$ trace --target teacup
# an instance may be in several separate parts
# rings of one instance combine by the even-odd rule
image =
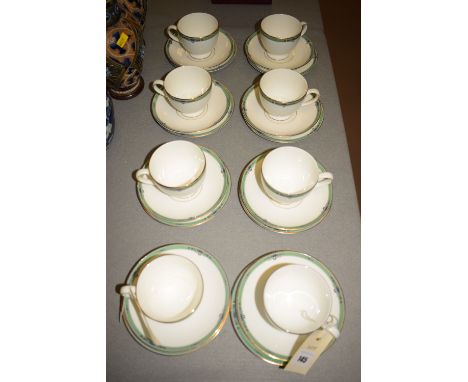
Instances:
[[[136,172],[136,178],[139,182],[156,186],[161,191],[174,199],[183,201],[193,199],[201,190],[205,173],[206,163],[206,159],[202,149],[197,145],[188,141],[176,140],[164,144],[157,148],[151,156],[149,163],[147,168],[142,168]]]
[[[274,14],[266,17],[262,20],[260,27],[260,41],[266,52],[269,57],[274,60],[283,60],[287,58],[294,47],[298,44],[300,37],[306,33],[307,29],[307,23],[299,21],[299,20],[292,16],[284,14]]]
[[[262,75],[259,83],[260,101],[262,106],[266,112],[272,119],[280,121],[286,120],[301,107],[314,103],[319,99],[321,93],[316,89],[308,89],[308,84],[306,80],[301,74],[289,69],[274,69]]]
[[[214,48],[218,39],[219,31],[218,20],[213,16],[206,13],[191,13],[181,18],[177,23],[177,25],[171,25],[167,28],[167,32],[171,39],[180,43],[187,52],[194,58],[199,60],[206,58],[210,55]]]
[[[186,318],[195,311],[201,300],[203,293],[203,279],[197,266],[185,257],[177,255],[167,254],[155,258],[146,263],[136,277],[134,285],[129,285],[123,286],[120,290],[121,295],[126,296],[132,294],[135,298],[142,313],[153,320],[167,323],[179,321]]]
[[[153,87],[156,92],[167,99],[171,106],[184,116],[190,118],[199,116],[205,111],[211,95],[212,85],[212,79],[210,74],[204,69],[193,66],[181,66],[168,73],[164,80],[157,80],[153,81]]]
[[[267,280],[264,291],[264,305],[268,316],[276,326],[287,332],[297,334],[307,334],[321,328],[329,330],[335,337],[339,336],[336,319],[331,315],[332,301],[332,293],[326,281],[317,271],[307,265],[289,264],[275,270]]]
[[[261,171],[261,179],[264,192],[274,201],[285,207],[293,207],[300,203],[314,187],[321,185],[326,185],[331,183],[333,179],[333,174],[329,172],[322,172],[313,156],[304,150],[290,146],[285,146],[273,150],[268,153],[263,160]]]

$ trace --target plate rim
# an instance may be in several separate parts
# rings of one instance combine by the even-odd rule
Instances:
[[[174,243],[158,247],[152,250],[141,258],[131,269],[126,279],[126,284],[129,285],[132,283],[134,275],[145,262],[152,258],[160,256],[166,251],[176,249],[185,249],[193,251],[208,258],[216,267],[222,277],[225,288],[225,301],[223,313],[218,320],[215,327],[205,336],[195,343],[181,347],[170,347],[158,345],[152,346],[135,333],[136,329],[131,326],[132,322],[128,322],[130,315],[128,307],[128,303],[129,299],[125,299],[122,306],[123,314],[123,322],[134,340],[146,349],[159,354],[171,356],[187,354],[197,350],[207,345],[214,340],[221,331],[227,320],[231,305],[231,299],[229,281],[226,273],[219,260],[204,249],[190,244],[180,243]]]

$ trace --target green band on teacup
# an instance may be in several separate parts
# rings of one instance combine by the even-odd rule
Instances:
[[[179,98],[172,95],[165,89],[165,92],[168,97],[169,98],[175,101],[182,103],[186,103],[198,101],[205,97],[211,91],[213,82],[211,81],[209,88],[203,93],[200,95],[194,98]]]
[[[267,38],[277,42],[287,42],[292,41],[301,37],[302,29],[301,30],[297,35],[290,37],[284,38],[280,38],[273,36],[270,35],[261,28],[260,27],[260,32]]]
[[[298,99],[286,102],[282,102],[271,98],[264,93],[261,88],[261,86],[259,86],[259,89],[262,96],[270,102],[277,105],[282,106],[289,106],[297,103],[302,101],[306,96],[307,94],[307,92],[302,96],[299,98]]]
[[[205,41],[215,36],[219,31],[219,27],[217,27],[213,32],[207,35],[202,37],[198,37],[188,36],[184,34],[178,29],[177,30],[178,36],[184,39],[194,42]]]
[[[307,193],[311,191],[311,189],[298,193],[292,194],[287,194],[279,191],[270,185],[266,180],[262,172],[261,176],[264,183],[267,188],[274,193],[280,195],[280,196],[288,199],[292,199],[306,195]]]

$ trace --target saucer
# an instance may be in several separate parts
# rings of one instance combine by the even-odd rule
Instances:
[[[297,205],[293,207],[287,207],[281,206],[272,200],[263,192],[260,180],[261,174],[261,164],[268,151],[257,156],[246,166],[241,175],[239,183],[239,198],[242,206],[247,215],[256,223],[263,227],[279,233],[296,233],[304,231],[311,228],[320,223],[330,210],[332,202],[332,183],[326,186],[317,186]],[[321,171],[325,171],[324,167],[318,162],[317,163]]]
[[[258,32],[255,32],[249,36],[244,45],[245,53],[250,64],[257,70],[262,73],[266,72],[270,70],[280,68],[291,69],[303,74],[310,69],[314,65],[318,58],[318,56],[314,46],[308,38],[304,36],[301,37],[297,45],[286,59],[282,60],[273,60],[267,55],[258,38]]]
[[[202,137],[213,133],[222,128],[230,118],[233,112],[234,106],[233,96],[229,90],[222,84],[214,80],[213,83],[212,93],[208,102],[206,110],[200,116],[192,118],[186,117],[182,115],[171,106],[166,99],[157,93],[154,94],[151,104],[152,115],[159,125],[167,131],[173,134],[181,136]]]
[[[183,48],[181,44],[171,39],[168,39],[165,46],[165,52],[168,59],[173,66],[181,66],[185,65],[201,67],[209,72],[213,72],[222,69],[231,63],[235,56],[237,50],[235,42],[228,32],[220,28],[218,40],[211,55],[204,59],[196,59],[190,56],[188,52]]]
[[[332,307],[331,314],[337,317],[339,331],[343,328],[345,313],[344,297],[340,285],[331,271],[323,264],[312,256],[294,251],[277,251],[260,257],[247,266],[238,277],[234,285],[232,292],[231,317],[235,331],[246,347],[253,353],[268,363],[280,366],[284,366],[300,344],[307,338],[308,334],[300,335],[288,333],[271,324],[265,314],[258,309],[258,301],[263,304],[261,298],[256,302],[257,296],[263,296],[262,289],[269,275],[283,265],[292,264],[306,265],[311,267],[322,275],[332,291]]]
[[[268,140],[281,143],[285,143],[294,142],[302,139],[320,128],[324,118],[323,106],[320,100],[313,104],[301,107],[286,121],[277,121],[268,116],[261,105],[259,98],[259,87],[253,84],[244,94],[241,101],[241,113],[246,123],[254,133]]]
[[[215,152],[204,147],[200,146],[204,153],[206,158],[206,172],[204,182],[200,193],[192,199],[187,201],[181,201],[175,200],[164,193],[154,186],[137,182],[137,195],[145,211],[156,220],[167,225],[185,227],[191,227],[199,225],[206,222],[212,218],[216,212],[220,210],[229,198],[231,183],[230,176],[227,167]],[[143,167],[148,167],[146,162]]]
[[[125,325],[132,336],[140,345],[153,352],[168,355],[180,355],[194,351],[208,344],[218,335],[225,323],[230,307],[230,295],[228,279],[223,268],[215,258],[200,248],[184,244],[172,244],[155,249],[141,259],[132,269],[126,281],[126,285],[132,285],[136,276],[142,265],[152,258],[167,254],[173,254],[182,256],[193,262],[199,269],[203,279],[204,287],[203,296],[196,310],[189,316],[181,321],[170,323],[163,323],[147,318],[147,322],[160,344],[155,344],[145,336],[138,315],[129,299],[124,297],[122,308],[122,314]]]

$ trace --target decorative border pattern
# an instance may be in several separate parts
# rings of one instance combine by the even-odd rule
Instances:
[[[138,181],[136,184],[137,196],[142,206],[146,213],[159,222],[170,226],[185,227],[194,227],[205,223],[214,217],[214,216],[225,204],[229,198],[231,185],[231,180],[229,172],[225,164],[215,152],[205,147],[201,146],[200,147],[203,151],[208,153],[217,161],[221,168],[221,171],[224,177],[224,186],[220,196],[216,203],[207,211],[201,215],[179,220],[169,218],[158,213],[152,209],[146,202],[144,198],[144,192],[142,186]],[[143,167],[147,166],[146,161]]]
[[[294,227],[284,227],[278,226],[262,218],[254,212],[248,203],[245,193],[245,181],[247,176],[254,168],[257,162],[261,157],[266,155],[270,150],[268,150],[253,158],[244,169],[239,180],[238,187],[238,194],[240,203],[248,217],[260,226],[267,229],[278,233],[287,234],[292,234],[302,232],[312,228],[321,222],[328,214],[332,206],[333,194],[332,182],[328,185],[329,195],[327,204],[323,209],[321,214],[313,220],[303,225]],[[318,166],[322,171],[326,171],[322,164],[317,161]]]
[[[226,97],[227,101],[225,112],[223,114],[213,125],[207,128],[200,130],[192,132],[185,132],[179,131],[169,127],[159,118],[156,112],[156,104],[158,97],[162,97],[157,93],[154,94],[151,104],[151,109],[152,115],[156,122],[164,129],[170,133],[175,135],[182,136],[188,136],[194,138],[199,137],[203,137],[211,134],[219,130],[227,124],[231,117],[234,109],[234,100],[231,92],[222,84],[215,80],[214,79],[215,86],[219,86],[223,91]]]
[[[246,102],[248,97],[257,85],[252,85],[247,89],[242,97],[241,102],[241,113],[244,120],[247,125],[253,132],[261,137],[270,141],[281,143],[286,143],[295,142],[303,139],[313,132],[318,131],[322,124],[324,119],[324,114],[323,105],[320,99],[316,102],[317,114],[316,118],[306,130],[301,133],[295,135],[287,136],[270,134],[263,131],[256,127],[253,122],[249,119],[246,106]]]
[[[187,99],[179,98],[172,95],[165,89],[164,89],[167,96],[173,100],[182,103],[188,103],[198,101],[208,95],[212,88],[213,82],[213,80],[212,80],[209,87],[208,88],[205,92],[193,98]]]
[[[219,25],[214,31],[207,35],[202,37],[198,37],[190,36],[186,35],[181,32],[180,31],[178,27],[177,28],[177,33],[179,38],[182,37],[182,38],[192,42],[205,41],[213,37],[220,31]]]
[[[210,67],[206,67],[198,65],[194,65],[200,67],[210,72],[214,72],[223,69],[229,65],[233,60],[237,52],[237,46],[234,40],[231,35],[221,28],[220,29],[220,33],[223,33],[227,37],[231,44],[231,51],[229,55],[225,61],[218,64]],[[176,67],[182,66],[175,61],[174,61],[169,52],[170,45],[176,43],[170,37],[166,42],[164,50],[166,57],[171,64]],[[203,60],[200,60],[199,63],[203,63]]]
[[[318,54],[313,44],[309,38],[305,36],[302,36],[311,47],[311,54],[308,60],[302,65],[298,67],[294,68],[287,68],[293,70],[294,70],[304,75],[311,70],[318,60]],[[264,73],[268,71],[274,68],[268,68],[258,64],[255,61],[250,55],[248,51],[248,45],[255,35],[260,33],[256,31],[248,37],[244,44],[244,51],[248,61],[251,66],[255,69],[261,73]],[[307,67],[310,62],[311,62],[311,66]]]
[[[294,251],[285,250],[269,253],[258,258],[245,267],[237,279],[233,287],[232,294],[231,319],[232,319],[234,328],[237,334],[246,347],[253,353],[261,358],[266,362],[280,366],[285,366],[289,359],[290,355],[277,354],[265,348],[252,336],[245,323],[245,317],[242,311],[241,305],[242,293],[245,282],[248,277],[257,266],[267,261],[275,261],[280,257],[286,256],[297,257],[309,260],[319,267],[328,277],[334,286],[334,291],[338,296],[340,307],[340,313],[338,321],[338,326],[341,332],[343,327],[345,318],[345,303],[342,289],[333,273],[322,263],[317,259],[310,255]],[[334,341],[329,344],[328,349]]]
[[[204,337],[197,342],[181,347],[168,347],[154,344],[141,333],[136,327],[131,317],[129,309],[129,299],[124,299],[123,306],[123,313],[124,323],[132,337],[141,345],[148,350],[157,353],[165,355],[180,355],[192,352],[206,345],[214,339],[219,333],[225,324],[230,308],[231,302],[228,278],[223,268],[216,258],[205,251],[197,247],[185,244],[172,244],[160,247],[153,250],[142,258],[137,263],[132,269],[126,281],[127,285],[133,284],[134,278],[143,264],[168,251],[176,249],[187,249],[195,252],[199,255],[207,257],[216,267],[219,271],[223,279],[225,290],[225,303],[224,308],[215,327]]]
[[[278,42],[289,42],[297,39],[301,37],[302,29],[301,27],[301,31],[296,35],[291,37],[283,38],[276,37],[269,34],[260,27],[260,31],[264,36],[273,41]]]

